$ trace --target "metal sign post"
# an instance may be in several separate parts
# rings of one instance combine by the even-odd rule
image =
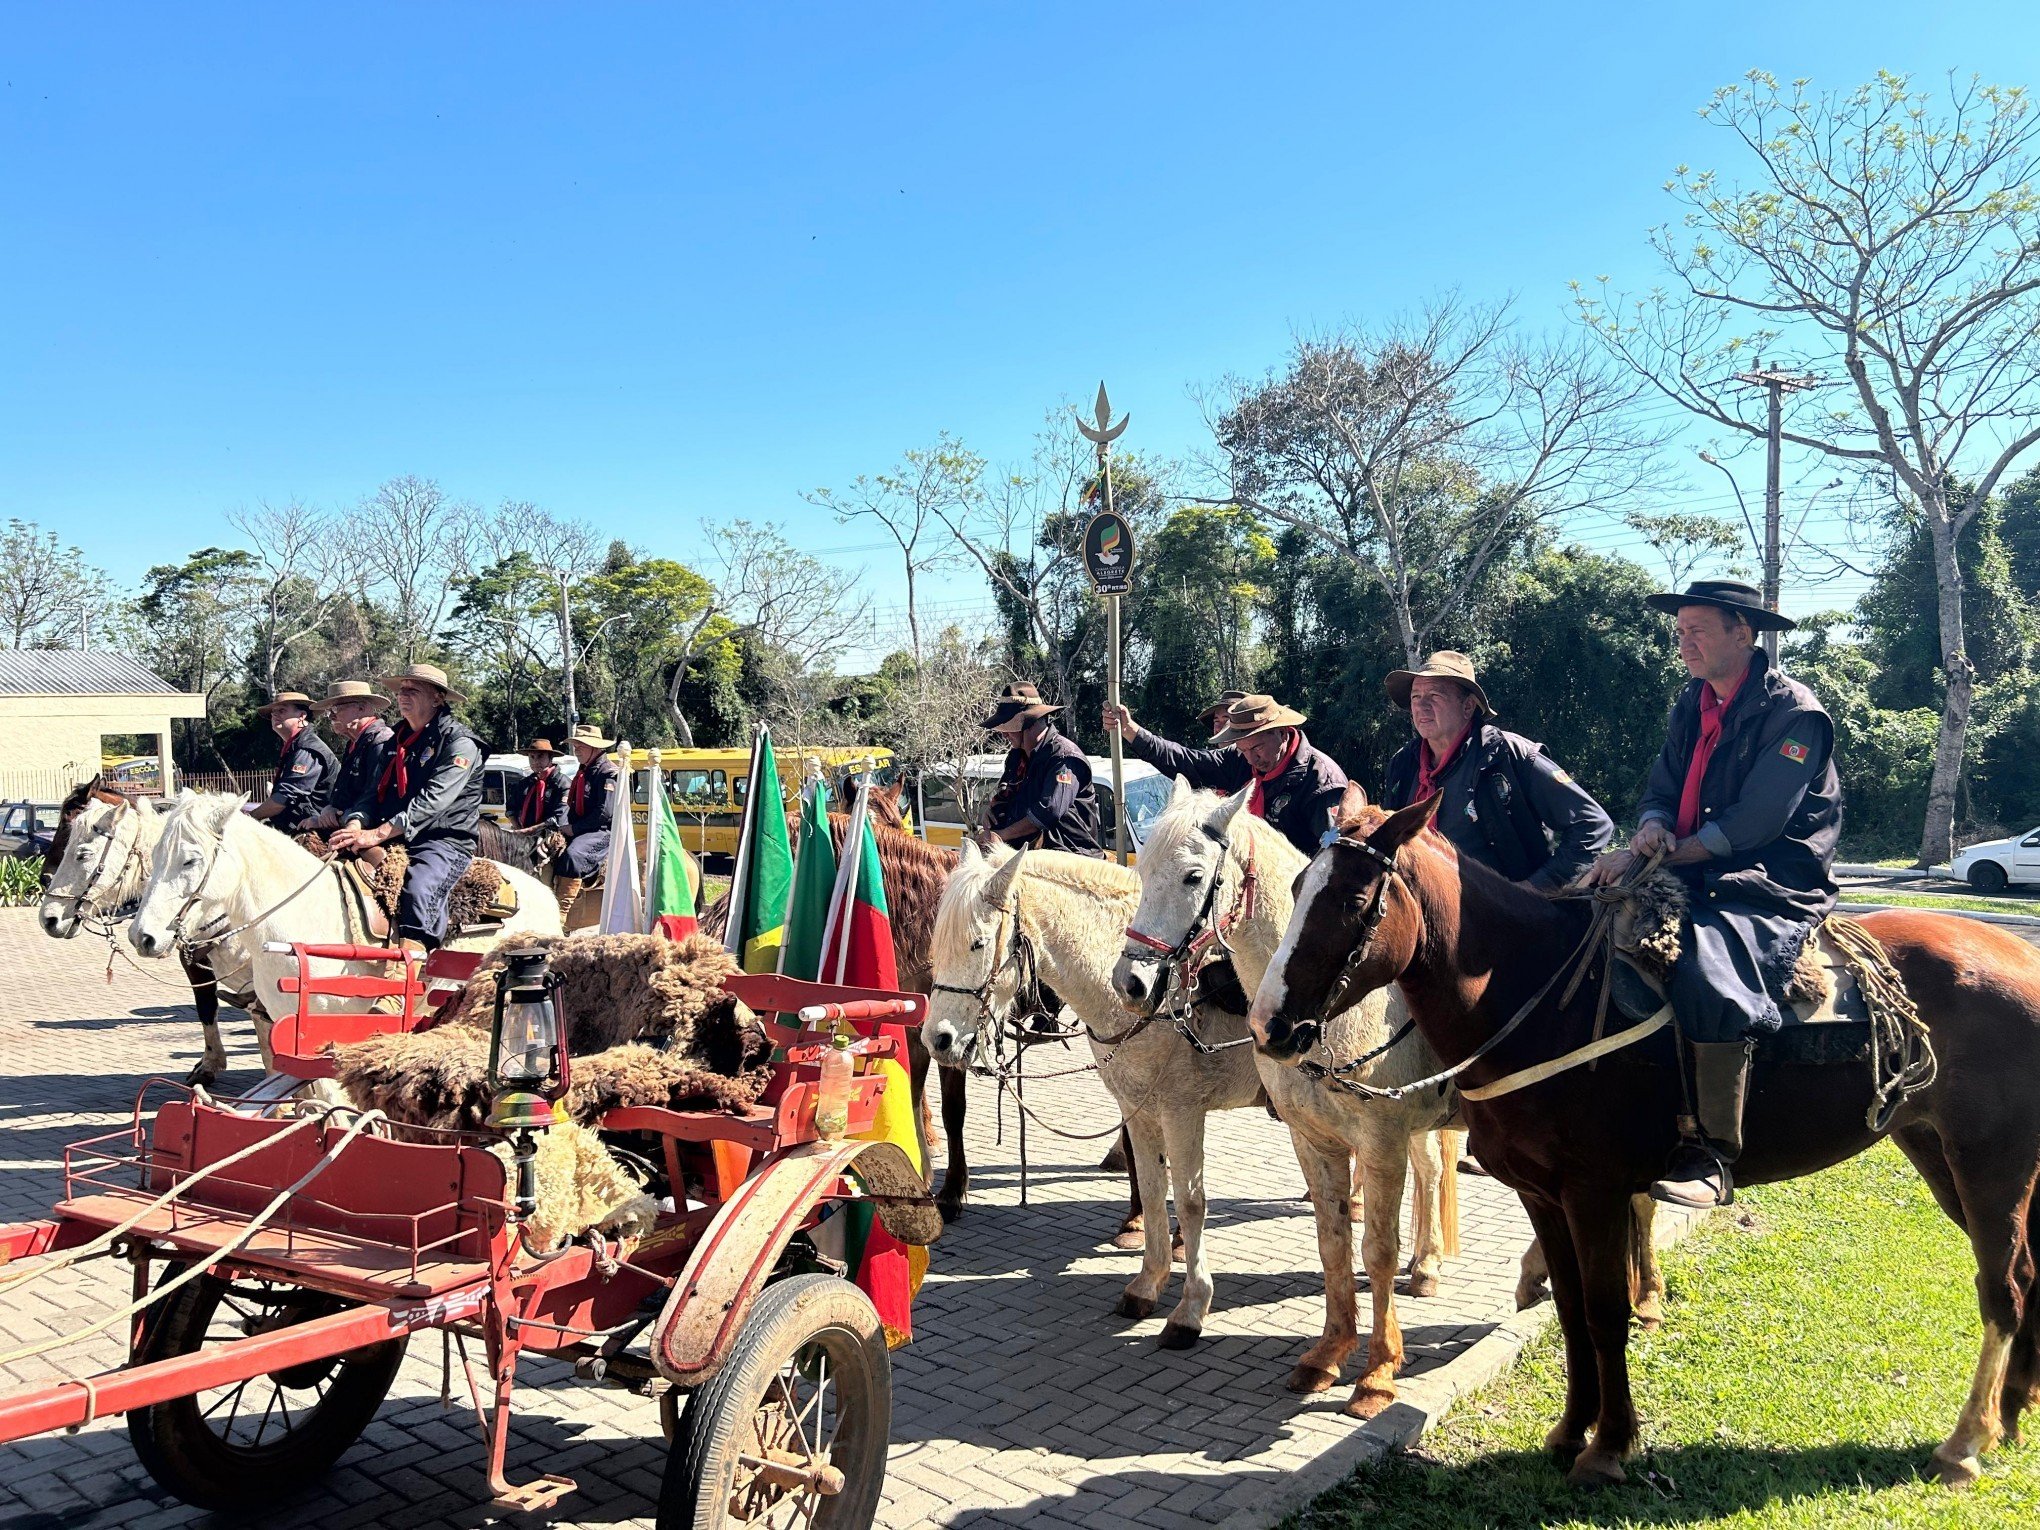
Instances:
[[[1130,591],[1135,548],[1131,529],[1114,507],[1109,448],[1130,422],[1130,415],[1111,425],[1111,406],[1102,380],[1095,403],[1095,425],[1077,416],[1078,429],[1096,448],[1103,509],[1088,522],[1083,537],[1083,558],[1088,575],[1107,606],[1107,703],[1116,710],[1120,704],[1121,658],[1121,598]],[[1113,830],[1115,855],[1122,867],[1130,861],[1124,792],[1123,737],[1116,727],[1110,734],[1114,812]]]

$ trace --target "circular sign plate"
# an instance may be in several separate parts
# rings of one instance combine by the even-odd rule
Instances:
[[[1135,542],[1130,527],[1115,511],[1098,513],[1086,525],[1083,540],[1083,558],[1087,573],[1100,594],[1122,595],[1130,591]]]

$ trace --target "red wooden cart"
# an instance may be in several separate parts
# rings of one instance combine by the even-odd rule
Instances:
[[[264,1506],[321,1474],[362,1434],[393,1382],[412,1333],[440,1330],[449,1386],[469,1393],[481,1422],[489,1493],[506,1508],[548,1507],[575,1486],[557,1475],[512,1485],[504,1471],[517,1358],[530,1351],[572,1360],[577,1374],[658,1399],[669,1448],[657,1522],[664,1530],[730,1524],[870,1525],[882,1483],[890,1420],[890,1366],[878,1314],[808,1236],[828,1208],[864,1197],[903,1242],[931,1242],[940,1224],[905,1153],[884,1142],[818,1140],[813,1119],[819,1055],[836,1020],[864,1031],[849,1130],[869,1130],[885,1080],[875,1065],[892,1051],[877,1023],[919,1023],[924,998],[741,975],[728,986],[761,1015],[801,1016],[798,1026],[766,1021],[784,1055],[761,1102],[740,1115],[638,1108],[610,1112],[601,1128],[649,1148],[662,1208],[655,1232],[628,1249],[591,1234],[548,1256],[524,1248],[494,1137],[404,1128],[389,1138],[363,1131],[352,1113],[288,1118],[271,1098],[215,1099],[160,1080],[143,1086],[128,1127],[74,1144],[64,1154],[65,1195],[46,1220],[0,1227],[0,1282],[15,1278],[14,1261],[83,1252],[128,1260],[136,1300],[184,1281],[132,1319],[125,1367],[0,1397],[0,1444],[125,1412],[138,1457],[162,1486],[193,1505],[228,1510]],[[281,1068],[305,1078],[329,1072],[332,1042],[418,1023],[433,982],[467,977],[446,967],[389,978],[311,978],[314,960],[405,962],[382,948],[303,948],[299,1007],[273,1034]],[[354,994],[402,997],[402,1015],[318,1014],[311,1001],[337,981]]]

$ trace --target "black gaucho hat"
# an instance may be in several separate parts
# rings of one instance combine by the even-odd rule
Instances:
[[[1681,608],[1696,605],[1714,606],[1742,617],[1754,631],[1788,631],[1797,627],[1794,621],[1764,607],[1760,590],[1747,582],[1731,579],[1702,579],[1693,581],[1684,592],[1666,592],[1647,596],[1647,604],[1652,608],[1675,616]]]

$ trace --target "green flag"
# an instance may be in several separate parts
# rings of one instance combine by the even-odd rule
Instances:
[[[811,982],[819,977],[821,953],[831,896],[837,874],[834,850],[828,819],[828,789],[818,777],[802,793],[801,832],[780,963],[782,974]]]
[[[654,886],[648,889],[651,898],[648,913],[654,931],[676,940],[697,930],[697,907],[689,863],[667,793],[659,786],[655,771],[649,834],[658,846]]]
[[[792,873],[792,855],[774,752],[768,730],[761,727],[754,747],[733,881],[726,945],[746,973],[777,971]]]

